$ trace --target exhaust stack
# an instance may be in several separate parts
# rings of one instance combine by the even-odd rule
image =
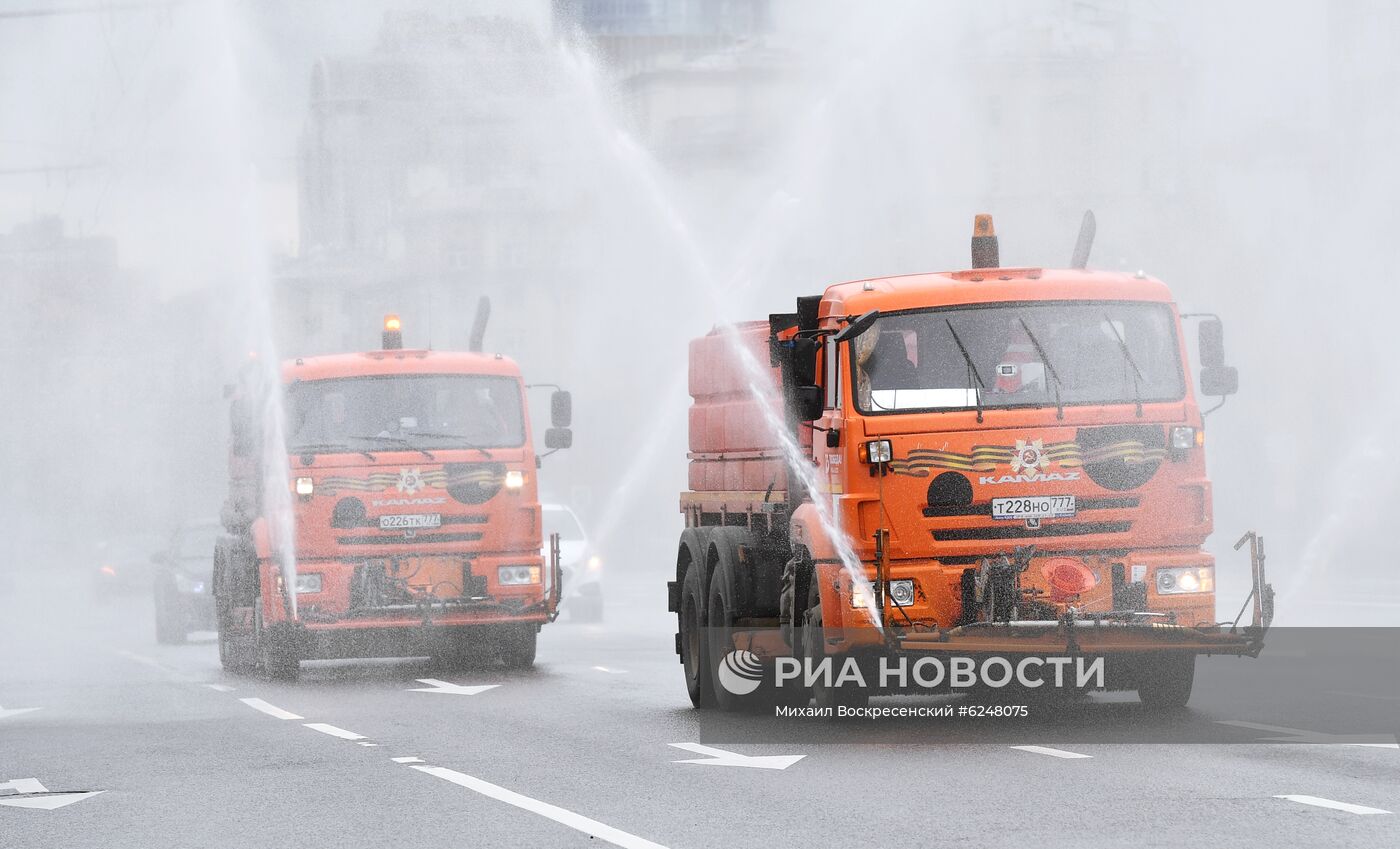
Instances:
[[[470,333],[468,350],[472,352],[479,352],[483,351],[484,337],[491,310],[489,297],[483,295],[479,300],[476,313]]]
[[[992,216],[988,214],[976,214],[974,222],[974,230],[971,242],[971,253],[972,263],[971,267],[975,269],[1000,267],[998,238],[995,234]]]
[[[1082,220],[1081,226],[1071,259],[1071,267],[1077,269],[1086,269],[1096,232],[1096,220],[1092,210],[1086,210]]]

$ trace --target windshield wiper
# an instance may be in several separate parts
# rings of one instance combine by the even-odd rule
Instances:
[[[1018,315],[1017,319],[1031,342],[1041,360],[1041,362],[1053,380],[1057,410],[1057,419],[1063,419],[1064,408],[1061,396],[1061,381],[1057,371],[1046,354],[1044,349],[1023,318]]]
[[[447,434],[418,431],[404,431],[410,435],[431,437],[439,439],[449,439],[461,442],[464,447],[475,450],[479,452],[488,459],[492,459],[492,455],[484,448],[471,442],[462,436],[454,434]]]
[[[385,435],[374,435],[372,436],[361,435],[352,437],[358,439],[383,441],[402,445],[411,450],[417,451],[422,454],[430,461],[435,461],[434,455],[427,450],[414,444],[405,438]]]
[[[1133,388],[1136,406],[1136,416],[1141,418],[1143,414],[1143,404],[1139,384],[1139,380],[1145,380],[1145,376],[1134,360],[1126,343],[1115,325],[1105,312],[1104,318],[1113,333],[1123,357],[1133,370]]]
[[[368,451],[361,449],[356,449],[344,444],[334,443],[317,443],[319,444],[297,445],[289,448],[287,452],[292,454],[311,453],[357,453],[363,455],[373,463],[376,459],[374,455]]]
[[[967,365],[969,377],[967,389],[974,391],[976,410],[976,420],[979,424],[983,422],[982,392],[986,390],[986,385],[978,373],[969,352],[951,323],[950,319],[944,319],[959,350]],[[971,384],[975,378],[978,388],[974,388]]]

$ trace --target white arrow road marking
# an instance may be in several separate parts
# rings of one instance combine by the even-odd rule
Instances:
[[[1048,747],[1029,745],[1022,745],[1020,746],[1011,746],[1012,749],[1046,755],[1058,758],[1071,759],[1078,759],[1093,758],[1089,755]]]
[[[679,763],[783,770],[803,759],[806,755],[788,755],[750,756],[706,746],[696,743],[673,743],[669,746],[708,756],[704,758],[673,761]]]
[[[0,797],[0,805],[23,808],[51,810],[66,806],[106,791],[82,791],[80,792],[59,792],[28,796],[18,796]]]
[[[37,707],[25,708],[5,708],[0,705],[0,719],[19,715],[41,709]]]
[[[0,795],[0,805],[23,808],[53,810],[101,793],[106,791],[51,792],[35,778],[22,778],[0,783],[0,790],[13,790],[16,795]]]
[[[240,698],[239,700],[250,707],[261,712],[279,719],[288,720],[299,720],[305,718],[301,716],[275,706],[259,698]]]
[[[1260,738],[1264,741],[1343,745],[1382,748],[1400,748],[1400,743],[1374,742],[1375,737],[1387,735],[1371,734],[1353,734],[1347,735],[1326,733],[1244,721],[1227,720],[1216,723],[1230,726],[1262,731],[1276,732],[1277,736]]]
[[[1386,810],[1348,803],[1307,795],[1277,795],[1273,798],[1283,799],[1303,804],[1342,811],[1360,815],[1369,815],[1388,814],[1392,812]]]
[[[411,766],[410,768],[466,788],[483,795],[550,819],[595,838],[601,839],[625,849],[666,849],[661,845],[567,810],[509,790],[463,773],[441,767]]]
[[[46,787],[35,778],[23,778],[19,779],[12,779],[4,783],[0,783],[0,791],[7,790],[11,790],[17,794],[43,793],[48,792]]]
[[[354,732],[324,723],[304,723],[304,727],[310,728],[319,732],[343,739],[355,741],[366,739],[364,735],[360,735]]]
[[[430,685],[423,688],[410,688],[409,691],[418,692],[440,693],[462,695],[474,695],[501,686],[496,684],[480,685],[458,685],[436,679],[415,679],[420,683]]]

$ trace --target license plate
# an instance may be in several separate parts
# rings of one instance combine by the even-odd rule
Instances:
[[[1055,495],[1053,496],[1029,496],[994,498],[991,503],[993,519],[1010,520],[1049,519],[1071,517],[1076,514],[1076,501],[1074,495]]]
[[[379,517],[379,528],[385,530],[394,529],[436,528],[441,526],[441,514],[433,513],[429,514],[402,514],[386,515]]]

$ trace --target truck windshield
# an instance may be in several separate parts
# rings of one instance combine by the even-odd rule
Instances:
[[[899,411],[1175,401],[1184,397],[1184,385],[1173,315],[1168,305],[1136,302],[1034,302],[944,309],[883,315],[852,344],[856,378],[855,397],[859,411],[874,414]]]
[[[299,382],[286,387],[288,449],[290,453],[336,453],[345,451],[520,447],[525,442],[520,383],[515,378],[478,375],[400,375],[358,377]]]

